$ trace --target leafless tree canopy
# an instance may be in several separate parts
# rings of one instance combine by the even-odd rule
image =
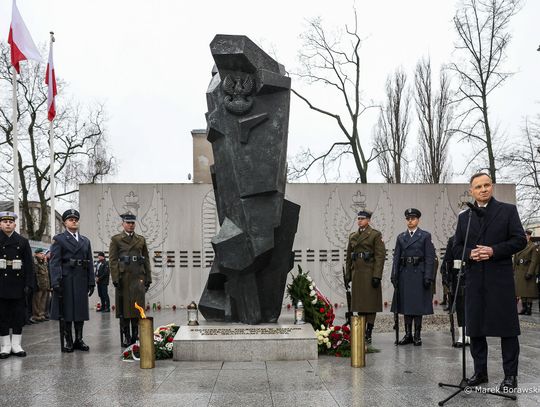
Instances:
[[[343,140],[334,142],[324,154],[312,154],[309,150],[301,153],[297,160],[290,163],[289,177],[294,179],[304,176],[315,164],[320,164],[324,174],[328,165],[335,163],[340,164],[342,159],[352,156],[358,171],[358,180],[363,183],[367,183],[367,172],[369,163],[374,159],[372,152],[366,152],[367,148],[358,131],[358,123],[362,114],[372,106],[363,104],[361,100],[360,83],[360,47],[362,41],[358,33],[357,18],[355,11],[355,18],[352,26],[345,25],[345,32],[332,34],[323,27],[322,20],[318,18],[308,21],[308,29],[302,36],[304,45],[298,56],[302,69],[295,75],[311,84],[318,83],[335,90],[342,100],[342,105],[332,110],[320,107],[324,105],[324,101],[312,101],[295,89],[291,90],[313,110],[334,120]],[[344,111],[343,115],[339,114]]]
[[[432,76],[430,59],[423,59],[416,65],[415,78],[415,96],[416,108],[419,126],[419,152],[416,169],[421,182],[428,183],[443,183],[447,181],[448,173],[448,146],[451,136],[450,130],[454,117],[454,109],[451,99],[450,81],[447,74],[442,69],[439,76],[439,87],[436,91],[432,85]]]
[[[455,130],[461,134],[462,138],[472,142],[476,149],[474,156],[469,165],[479,157],[483,159],[494,182],[496,182],[496,174],[498,169],[496,159],[496,135],[491,125],[488,110],[489,105],[488,100],[492,92],[499,87],[512,74],[504,69],[504,63],[506,59],[506,50],[511,38],[509,31],[509,22],[518,10],[521,0],[463,0],[454,18],[455,29],[458,35],[458,41],[455,46],[458,53],[464,60],[450,64],[450,69],[456,72],[461,80],[458,95],[460,101],[465,101],[467,109],[461,113],[460,118],[461,123]]]
[[[50,176],[49,123],[47,119],[47,87],[44,83],[46,65],[27,62],[21,64],[21,75],[18,75],[18,124],[19,146],[19,175],[21,182],[21,207],[30,239],[40,240],[48,223],[48,214],[47,207],[49,200]],[[56,198],[67,199],[77,192],[79,183],[99,181],[103,176],[112,173],[115,169],[115,160],[106,152],[105,123],[105,113],[102,104],[84,111],[78,104],[63,100],[58,106],[54,127]],[[3,199],[11,200],[13,196],[12,176],[13,164],[12,82],[9,45],[3,42],[0,45],[0,89],[3,96],[0,100],[0,183],[0,195]],[[28,205],[33,199],[41,203],[41,219],[34,219]],[[65,84],[58,80],[58,94],[63,95]]]
[[[410,118],[410,103],[411,97],[410,92],[406,85],[407,78],[405,73],[399,68],[393,76],[387,79],[386,88],[386,100],[381,110],[374,137],[374,143],[377,154],[377,160],[381,173],[387,182],[392,183],[401,183],[406,181],[406,177],[407,163],[405,155],[405,149],[407,145],[407,137],[409,132]]]
[[[502,164],[509,169],[509,180],[516,183],[517,195],[517,199],[524,219],[535,219],[537,222],[540,217],[540,114],[531,120],[526,118],[522,131],[521,137],[515,139],[510,150],[502,157]]]

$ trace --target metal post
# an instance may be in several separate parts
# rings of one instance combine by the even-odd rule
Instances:
[[[139,329],[140,351],[140,369],[150,369],[155,367],[155,350],[153,338],[154,334],[153,333],[153,318],[147,317],[148,318],[139,319]]]
[[[366,324],[364,315],[358,316],[351,316],[351,366],[357,368],[361,367],[365,367],[365,324]]]
[[[13,136],[13,212],[17,213],[22,222],[22,217],[19,210],[19,184],[20,182],[18,168],[19,164],[18,155],[18,120],[17,97],[17,72],[14,66],[12,69],[12,114]],[[16,231],[20,232],[20,222],[16,222]]]

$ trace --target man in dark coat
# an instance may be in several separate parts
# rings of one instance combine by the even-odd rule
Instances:
[[[0,212],[0,359],[8,358],[11,354],[21,357],[26,356],[26,352],[21,348],[22,330],[26,318],[25,298],[33,283],[34,278],[32,254],[28,240],[15,231],[17,215],[12,212]],[[26,307],[31,307],[31,304],[26,304]],[[10,338],[10,328],[12,332]]]
[[[78,233],[80,215],[78,211],[71,209],[63,213],[62,218],[66,231],[55,236],[51,248],[51,257],[49,265],[51,276],[51,284],[54,292],[52,302],[51,319],[60,320],[59,297],[62,301],[63,317],[65,321],[65,347],[61,350],[65,352],[71,352],[75,349],[88,352],[88,347],[83,340],[83,329],[84,321],[89,320],[89,304],[88,297],[92,295],[95,287],[92,252],[89,239]],[[72,330],[72,323],[74,323],[75,331],[75,341],[73,341]]]
[[[101,302],[101,312],[110,312],[110,299],[108,293],[108,288],[110,276],[109,263],[106,261],[104,252],[98,252],[98,261],[96,264],[96,282],[98,290],[98,294],[100,298]]]
[[[505,378],[499,387],[502,392],[517,388],[517,379],[519,348],[518,337],[520,330],[516,306],[515,290],[512,266],[512,255],[523,249],[526,244],[525,234],[515,205],[499,202],[492,197],[493,191],[492,179],[486,174],[478,173],[472,176],[470,182],[470,193],[475,201],[475,207],[459,214],[453,249],[454,257],[461,258],[465,246],[466,273],[465,299],[466,321],[466,332],[471,338],[471,352],[474,362],[474,375],[467,381],[471,387],[488,382],[487,365],[488,348],[486,337],[501,337],[501,343]],[[465,237],[469,215],[471,222],[467,244],[465,245]]]
[[[370,224],[372,213],[364,210],[358,213],[358,230],[350,235],[347,249],[346,268],[346,280],[352,283],[352,297],[351,312],[357,312],[366,316],[366,337],[367,343],[372,343],[372,332],[374,325],[376,313],[382,311],[382,300],[381,283],[386,251],[381,232],[372,228]]]
[[[527,247],[514,255],[513,263],[516,288],[516,297],[521,298],[522,306],[522,311],[518,314],[523,315],[532,315],[532,300],[538,298],[537,288],[535,279],[537,270],[540,260],[539,252],[540,248],[531,241],[532,230],[526,230]]]
[[[139,234],[134,233],[136,216],[130,213],[121,215],[123,232],[112,237],[109,249],[109,256],[111,277],[116,290],[115,300],[116,304],[116,316],[119,320],[122,334],[121,343],[122,347],[126,347],[138,341],[138,322],[140,315],[134,305],[136,301],[139,306],[144,307],[145,301],[145,294],[152,281],[148,249],[145,238]]]
[[[432,293],[432,284],[434,280],[434,270],[435,252],[430,233],[418,227],[421,212],[414,208],[410,208],[405,211],[405,216],[408,230],[398,235],[394,252],[391,280],[398,294],[392,305],[392,312],[397,312],[404,315],[405,336],[399,341],[397,345],[404,345],[412,343],[416,346],[422,346],[421,334],[422,316],[433,314]],[[412,325],[414,319],[414,338],[412,332]]]

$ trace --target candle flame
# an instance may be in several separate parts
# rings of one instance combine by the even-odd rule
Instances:
[[[140,313],[141,318],[144,319],[146,318],[146,316],[143,308],[136,303],[138,302],[135,302],[135,307]]]

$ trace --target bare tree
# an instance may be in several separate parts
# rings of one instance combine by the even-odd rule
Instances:
[[[460,125],[455,129],[462,135],[461,140],[471,141],[475,147],[475,153],[469,165],[479,157],[485,158],[485,163],[492,179],[496,182],[497,165],[496,148],[496,134],[490,122],[489,107],[489,97],[494,90],[501,86],[513,73],[505,71],[503,65],[506,59],[506,50],[511,38],[508,25],[511,19],[518,11],[521,0],[463,0],[454,17],[454,25],[459,38],[455,48],[465,60],[450,64],[450,69],[456,72],[461,80],[458,100],[467,102],[467,109],[460,114]]]
[[[452,134],[450,130],[454,117],[454,107],[452,103],[452,94],[450,88],[450,81],[447,74],[442,69],[439,76],[439,90],[434,90],[432,84],[432,75],[430,59],[422,59],[417,64],[415,74],[415,98],[417,115],[419,123],[419,151],[416,168],[421,181],[425,183],[441,183],[446,181],[448,176],[448,145]]]
[[[387,182],[392,183],[403,183],[406,179],[407,161],[405,155],[405,151],[410,122],[410,107],[411,95],[409,90],[406,85],[407,77],[403,70],[398,69],[393,75],[387,79],[386,86],[386,100],[381,110],[375,132],[374,139],[374,147],[378,154],[377,160],[381,173]]]
[[[310,100],[295,89],[291,91],[302,100],[313,110],[334,120],[342,137],[341,141],[335,141],[323,154],[314,154],[309,150],[302,152],[296,162],[290,162],[289,178],[298,178],[304,176],[316,164],[320,164],[324,174],[328,165],[335,163],[341,164],[342,159],[352,156],[358,172],[358,180],[362,183],[367,183],[368,164],[374,159],[373,151],[367,152],[367,147],[359,132],[358,126],[360,118],[365,111],[375,106],[362,104],[360,84],[360,47],[362,41],[358,33],[358,21],[355,9],[353,27],[345,25],[345,31],[340,33],[332,34],[323,27],[322,20],[318,18],[308,21],[309,28],[301,37],[303,41],[303,46],[299,56],[302,71],[293,74],[311,84],[318,83],[328,87],[336,92],[342,100],[342,105],[328,109]],[[343,115],[339,114],[344,111]]]
[[[503,156],[501,161],[505,167],[509,168],[508,181],[516,182],[517,196],[517,200],[524,219],[538,218],[540,211],[540,114],[531,120],[526,117],[522,132],[521,137],[517,137],[512,144],[512,148]]]
[[[25,223],[28,237],[35,240],[41,240],[47,226],[49,214],[48,209],[50,181],[49,123],[47,119],[47,88],[44,82],[46,66],[34,63],[27,63],[21,66],[22,73],[18,78],[18,99],[17,103],[19,130],[19,162],[17,170],[21,181],[21,210]],[[95,182],[115,171],[115,159],[105,151],[105,113],[102,104],[90,109],[86,112],[77,104],[63,101],[57,108],[57,114],[54,123],[56,198],[68,198],[78,191],[78,184],[84,182]],[[0,100],[0,155],[3,159],[0,165],[0,196],[6,199],[12,199],[13,193],[12,181],[13,165],[13,131],[11,98],[5,97]],[[0,46],[0,89],[4,95],[11,95],[10,51],[9,46],[2,42]],[[40,217],[35,219],[28,203],[33,200],[40,201]],[[63,81],[58,81],[59,95],[66,86]]]

